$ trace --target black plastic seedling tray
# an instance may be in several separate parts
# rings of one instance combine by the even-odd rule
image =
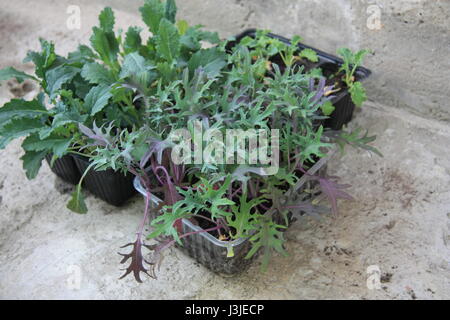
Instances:
[[[116,206],[120,206],[137,193],[133,185],[133,175],[129,173],[126,175],[120,172],[116,172],[112,169],[108,169],[103,171],[96,171],[92,169],[86,174],[82,184],[83,188],[88,190],[93,194],[110,204]],[[73,158],[80,173],[83,174],[90,164],[88,158],[76,155],[74,155]]]
[[[81,177],[80,173],[74,159],[71,155],[66,155],[62,157],[55,160],[52,167],[51,160],[53,156],[52,154],[48,154],[45,158],[50,167],[51,171],[63,180],[74,185],[78,183]]]
[[[92,169],[85,176],[82,187],[88,190],[93,194],[110,204],[116,206],[120,206],[137,193],[133,185],[133,176],[130,174],[125,175],[120,172],[115,172],[111,169],[103,171],[96,171]],[[52,167],[51,164],[52,155],[48,154],[46,159],[52,171],[59,177],[65,181],[74,185],[78,184],[84,171],[88,168],[89,164],[88,158],[76,155],[69,154],[55,160]]]
[[[345,89],[335,95],[335,97],[331,100],[336,110],[331,114],[329,118],[324,121],[324,127],[335,130],[339,130],[346,124],[351,121],[355,107],[355,106],[347,89]],[[317,54],[319,58],[319,63],[317,63],[315,67],[328,69],[329,68],[337,70],[342,65],[343,61],[342,59],[336,56],[317,49],[313,47],[300,43],[298,45],[300,50],[308,48],[314,50]],[[363,67],[358,67],[355,74],[356,81],[362,81],[370,76],[372,72],[368,69]],[[255,29],[249,29],[234,37],[237,43],[246,36],[255,37],[257,30]],[[269,33],[268,36],[279,40],[287,44],[290,44],[290,39],[275,34]]]

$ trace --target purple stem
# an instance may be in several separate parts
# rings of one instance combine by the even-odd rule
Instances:
[[[151,195],[149,191],[146,191],[145,202],[144,217],[142,220],[138,230],[137,233],[136,233],[139,239],[142,237],[143,230],[145,225],[146,220],[147,222],[149,211],[149,207],[150,197]]]
[[[157,166],[155,169],[155,173],[159,170],[163,170],[163,173],[164,171],[166,177],[166,181],[169,182],[170,178],[170,176],[167,170],[164,166]]]
[[[251,180],[248,183],[248,184],[250,191],[251,195],[254,197],[256,197],[256,191],[253,184]]]
[[[179,237],[179,239],[185,238],[185,237],[205,232],[211,232],[223,228],[222,224],[217,226],[212,228],[199,230],[200,231],[195,231],[184,234]],[[157,251],[161,251],[169,247],[175,243],[177,241],[175,240],[171,240],[171,241],[163,245],[159,248],[158,247]]]
[[[240,192],[241,192],[242,188],[242,186],[240,187],[233,193],[231,195],[229,198],[230,200]]]

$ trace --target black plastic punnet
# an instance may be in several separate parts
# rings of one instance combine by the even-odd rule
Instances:
[[[336,110],[331,114],[329,118],[324,121],[324,127],[335,130],[339,130],[352,119],[355,106],[347,89],[346,89],[336,94],[336,96],[331,100]],[[342,65],[343,61],[342,59],[336,56],[317,49],[313,47],[300,43],[298,43],[299,49],[304,49],[308,48],[314,50],[317,54],[319,58],[319,62],[316,66],[318,67],[327,68],[334,66],[336,70]],[[371,75],[371,71],[363,67],[358,67],[355,74],[356,81],[362,81]],[[249,29],[234,37],[237,43],[246,36],[255,37],[257,30],[255,29]],[[269,33],[268,36],[279,40],[287,44],[291,43],[289,39],[275,34]]]
[[[51,164],[51,160],[53,156],[52,154],[48,154],[45,158],[50,167],[51,171],[59,177],[65,181],[74,185],[78,183],[81,177],[81,176],[73,158],[71,155],[64,155],[63,157],[59,158],[54,161],[53,166]]]
[[[93,194],[110,204],[116,206],[120,206],[137,193],[133,186],[133,175],[129,173],[126,175],[120,172],[116,172],[112,169],[108,169],[103,171],[96,171],[91,169],[86,175],[83,181],[82,187],[88,190]],[[90,164],[88,158],[76,155],[73,157],[80,173],[83,174]]]

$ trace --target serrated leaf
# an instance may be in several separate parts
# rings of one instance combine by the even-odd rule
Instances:
[[[197,51],[201,49],[201,44],[198,38],[198,35],[191,32],[192,28],[188,28],[188,32],[180,36],[180,41],[181,47],[180,51],[187,52],[185,55],[188,57],[185,59],[189,59],[191,57],[192,53]]]
[[[71,110],[65,112],[59,113],[53,118],[52,127],[56,129],[57,128],[61,127],[69,123],[82,123],[87,120],[87,115],[81,114],[75,110]]]
[[[343,58],[344,62],[348,63],[349,64],[353,64],[354,62],[353,55],[352,51],[348,48],[339,48],[337,51],[338,55],[339,55]]]
[[[124,78],[128,77],[132,75],[137,75],[143,72],[146,72],[150,70],[154,67],[147,62],[143,57],[136,52],[134,52],[125,56],[121,72],[120,73],[120,78]]]
[[[92,49],[85,45],[79,45],[78,49],[75,51],[68,54],[68,61],[69,63],[80,62],[82,63],[91,62],[95,59],[99,58],[98,57],[92,50]]]
[[[41,140],[37,134],[33,134],[26,138],[22,144],[22,148],[27,151],[36,151],[34,152],[43,151],[51,151],[55,156],[60,157],[67,153],[67,151],[70,146],[72,141],[72,137],[68,138],[63,137],[51,136],[45,139]]]
[[[92,84],[91,84],[87,81],[81,77],[81,74],[77,74],[79,75],[76,75],[72,82],[70,88],[74,90],[73,91],[78,100],[79,99],[84,100],[87,94],[92,87]]]
[[[93,33],[91,37],[90,36],[90,41],[92,46],[99,55],[102,60],[109,66],[113,68],[117,67],[117,56],[119,52],[119,45],[114,33],[115,32],[106,32],[102,29],[97,27],[93,27]]]
[[[318,62],[319,60],[319,58],[316,52],[316,51],[313,50],[309,48],[305,48],[307,49],[303,49],[300,53],[300,55],[302,58],[306,58],[308,60],[312,62]]]
[[[320,185],[321,190],[328,199],[331,205],[332,213],[336,216],[338,213],[337,201],[339,198],[349,200],[354,200],[352,196],[342,190],[351,186],[349,185],[343,185],[337,183],[337,177],[331,177],[327,176],[325,177],[320,177],[318,178]]]
[[[24,155],[20,158],[23,162],[23,169],[25,170],[27,178],[30,180],[35,178],[41,166],[43,160],[47,154],[47,151],[26,151]]]
[[[176,20],[177,8],[175,1],[176,0],[168,0],[166,1],[165,10],[165,18],[170,21],[170,22],[175,23]]]
[[[365,49],[359,51],[354,55],[353,64],[358,65],[358,66],[362,64],[364,57],[372,51]]]
[[[40,119],[19,118],[13,119],[5,124],[0,130],[0,136],[9,141],[26,135],[40,131],[45,126]]]
[[[122,279],[128,275],[128,274],[133,273],[134,277],[137,282],[142,283],[142,281],[140,276],[141,272],[146,274],[151,277],[156,279],[156,275],[154,273],[154,268],[146,269],[144,262],[148,263],[152,268],[154,264],[146,261],[143,257],[142,250],[142,246],[150,250],[154,250],[154,246],[150,246],[142,243],[140,235],[134,243],[128,243],[120,248],[125,248],[131,246],[134,248],[130,253],[126,254],[119,253],[123,258],[120,263],[123,264],[127,262],[127,261],[131,259],[130,264],[123,275],[118,279]],[[153,271],[150,275],[149,271]]]
[[[176,70],[174,70],[168,62],[164,62],[162,63],[158,63],[157,66],[156,65],[158,71],[161,76],[162,80],[167,83],[170,83],[176,78],[177,74]]]
[[[80,71],[80,69],[72,66],[61,65],[46,72],[46,77],[47,85],[46,89],[51,99],[54,99],[56,95],[63,85],[71,81]]]
[[[156,78],[156,73],[149,71],[156,68],[152,65],[136,52],[134,52],[125,56],[124,62],[119,76],[121,79],[130,78],[139,85],[144,88],[148,87],[152,81]]]
[[[203,71],[207,74],[208,78],[214,78],[218,76],[220,72],[227,64],[226,57],[226,53],[222,52],[217,48],[210,48],[208,49],[204,49],[197,52],[193,55],[188,64],[188,67],[190,72],[190,76],[193,77],[194,73],[198,68],[202,67]]]
[[[71,109],[73,110],[58,113],[54,118],[51,127],[45,127],[39,131],[39,136],[41,140],[48,138],[54,131],[68,124],[73,123],[77,124],[80,123],[84,123],[89,115],[81,115],[78,111]]]
[[[85,107],[89,112],[92,117],[99,112],[107,105],[109,100],[113,96],[110,92],[110,86],[101,85],[100,86],[94,87],[90,90],[85,99]]]
[[[367,99],[365,88],[363,87],[362,83],[358,81],[353,83],[349,90],[352,100],[355,104],[357,107],[361,107],[362,105]]]
[[[235,202],[225,197],[225,193],[227,192],[228,188],[232,181],[232,176],[228,175],[221,186],[217,189],[211,184],[207,180],[203,179],[201,180],[204,187],[200,188],[203,190],[201,195],[203,202],[207,201],[212,205],[209,209],[212,218],[217,218],[221,216],[225,217],[230,215],[230,213],[220,208],[223,206],[231,206],[235,204]]]
[[[218,33],[217,32],[213,32],[201,30],[198,30],[200,40],[206,41],[212,44],[217,44],[220,42],[220,38]]]
[[[165,17],[165,8],[163,4],[162,4],[160,0],[146,0],[145,4],[139,9],[141,13],[142,18],[144,22],[149,28],[149,29],[154,35],[158,34],[161,20]]]
[[[114,14],[111,8],[110,7],[106,7],[100,14],[99,16],[100,28],[106,32],[110,32],[113,31],[115,20]]]
[[[32,61],[35,65],[36,69],[35,74],[39,77],[44,79],[46,71],[50,68],[57,57],[54,50],[54,44],[43,39],[40,39],[41,47],[41,52],[37,52],[29,51],[25,59],[24,58],[24,63]]]
[[[159,32],[156,38],[156,44],[158,52],[167,62],[171,62],[175,60],[178,56],[180,49],[180,36],[176,27],[170,22],[167,19],[163,18],[160,23]]]
[[[291,185],[295,185],[296,181],[296,175],[287,171],[285,168],[280,168],[276,174],[275,173],[275,177],[279,180],[283,181],[283,183],[286,182],[290,184]]]
[[[88,63],[83,66],[81,72],[81,76],[86,80],[93,84],[97,84],[110,85],[114,82],[114,77],[113,73],[102,65],[95,63]]]
[[[12,119],[17,118],[31,118],[40,116],[48,113],[47,109],[37,100],[27,101],[20,99],[13,99],[0,108],[0,127]]]
[[[300,154],[302,158],[302,160],[307,160],[314,163],[314,157],[318,157],[321,158],[325,156],[325,155],[321,150],[321,148],[328,148],[331,146],[329,143],[325,143],[321,141],[321,139],[323,131],[323,127],[321,125],[314,135],[314,137],[310,136],[312,137],[305,138],[307,141],[307,143],[303,150],[302,149]]]
[[[283,232],[278,230],[286,227],[276,224],[272,221],[266,217],[261,216],[256,234],[251,237],[250,240],[252,242],[252,246],[251,250],[247,253],[246,259],[249,259],[261,249],[263,250],[262,265],[261,267],[264,272],[267,268],[268,264],[273,251],[276,251],[284,256],[288,255],[283,246],[284,240],[283,236]]]
[[[151,224],[154,228],[154,231],[147,238],[155,238],[161,235],[171,236],[180,244],[182,244],[178,234],[178,231],[174,224],[181,219],[191,217],[191,212],[186,208],[182,208],[179,206],[174,207],[172,210],[168,210],[163,214],[154,219]]]
[[[129,27],[128,31],[126,33],[124,44],[124,50],[125,54],[128,54],[139,50],[142,44],[142,40],[140,34],[140,33],[142,29],[138,27]]]
[[[312,78],[322,78],[323,76],[323,72],[321,68],[315,68],[311,69],[308,73]]]
[[[363,128],[357,128],[352,132],[338,131],[334,131],[328,132],[329,137],[337,143],[340,148],[342,153],[344,153],[345,144],[349,144],[351,146],[355,148],[360,148],[374,153],[382,157],[383,157],[382,153],[376,148],[368,144],[376,140],[376,136],[369,136],[367,130],[361,137],[360,135]]]
[[[247,196],[243,194],[240,198],[239,206],[233,206],[232,208],[233,216],[227,216],[227,222],[228,226],[235,229],[235,233],[232,235],[233,239],[236,239],[248,236],[250,231],[254,228],[255,218],[255,214],[251,212],[253,208],[262,202],[263,200],[259,198],[253,199],[247,203]]]
[[[327,101],[323,104],[322,104],[320,108],[321,108],[322,112],[325,116],[329,116],[330,115],[334,112],[335,108],[331,102],[332,101]]]
[[[27,74],[12,67],[10,67],[0,70],[0,81],[8,80],[13,78],[15,79],[20,83],[27,79],[31,79],[37,81],[39,80],[35,78],[36,77]]]
[[[302,38],[298,35],[294,35],[291,39],[290,44],[291,42],[291,46],[295,47],[296,46],[302,41]]]

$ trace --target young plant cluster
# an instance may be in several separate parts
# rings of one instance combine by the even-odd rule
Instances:
[[[16,138],[26,136],[22,146],[26,153],[22,158],[28,179],[35,177],[45,156],[52,154],[54,160],[68,153],[78,153],[90,158],[90,170],[112,170],[131,173],[138,177],[146,192],[144,216],[138,230],[136,241],[127,245],[132,247],[131,253],[123,255],[122,263],[132,260],[123,277],[132,273],[139,282],[141,271],[155,278],[155,270],[165,249],[177,243],[183,246],[183,239],[193,234],[182,234],[182,219],[188,219],[204,227],[202,232],[209,232],[225,242],[247,237],[252,245],[246,259],[261,251],[264,269],[274,251],[286,256],[283,233],[293,219],[304,214],[317,215],[328,212],[337,213],[337,199],[352,199],[344,190],[347,186],[338,183],[338,178],[318,174],[337,144],[341,149],[346,144],[378,153],[368,144],[374,140],[359,129],[353,132],[327,130],[322,123],[332,111],[330,103],[337,88],[315,68],[308,70],[305,66],[318,61],[318,55],[312,49],[298,50],[299,36],[288,45],[269,36],[267,31],[259,31],[254,38],[247,37],[236,43],[234,39],[220,40],[216,34],[204,31],[200,26],[190,26],[184,21],[176,21],[176,6],[174,1],[147,0],[139,11],[152,36],[144,40],[139,27],[130,27],[125,34],[114,32],[114,14],[110,8],[104,9],[90,39],[90,47],[82,45],[66,57],[57,56],[53,43],[41,40],[42,52],[30,52],[25,60],[34,62],[36,77],[10,68],[0,70],[0,80],[15,78],[19,81],[30,79],[38,81],[42,89],[37,99],[30,101],[14,99],[0,108],[0,147]],[[177,129],[193,130],[199,123],[203,130],[212,129],[224,135],[227,129],[246,130],[264,130],[279,129],[280,160],[277,174],[265,175],[264,170],[251,164],[191,163],[177,164],[170,155],[174,145],[169,135]],[[338,75],[345,83],[357,105],[365,99],[360,83],[355,81],[354,74],[364,54],[341,50],[345,61]],[[82,194],[83,176],[68,206],[73,211],[84,214],[87,210]],[[157,245],[144,244],[144,226],[150,218],[153,229],[147,238],[156,240]],[[143,247],[151,250],[151,259],[144,259]],[[323,204],[328,201],[330,210]]]

